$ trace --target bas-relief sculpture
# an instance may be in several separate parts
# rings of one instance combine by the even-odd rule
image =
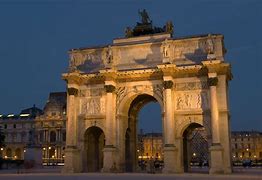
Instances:
[[[208,89],[207,82],[204,81],[200,82],[202,81],[198,82],[194,82],[180,83],[176,83],[175,86],[176,93],[175,91],[176,101],[176,110],[198,110],[202,109],[203,110],[207,110],[209,107],[208,96],[207,87]]]
[[[192,64],[197,64],[203,60],[207,59],[214,59],[217,53],[222,55],[222,49],[221,52],[217,52],[214,45],[218,42],[214,38],[209,35],[208,38],[190,40],[181,40],[169,39],[167,38],[163,39],[161,44],[152,45],[148,44],[142,44],[137,47],[131,45],[129,49],[118,46],[110,45],[106,47],[99,48],[99,50],[94,50],[90,52],[83,52],[74,50],[70,55],[71,56],[69,65],[69,69],[72,71],[79,70],[83,72],[88,72],[90,71],[90,65],[93,65],[97,67],[96,70],[97,72],[105,67],[108,68],[116,67],[131,68],[144,68],[153,66],[151,62],[158,63],[171,63],[178,64],[180,60],[188,61]],[[81,67],[85,64],[88,64],[89,66]],[[219,39],[218,43],[223,43]],[[221,55],[220,58],[224,58]]]
[[[176,110],[188,110],[201,109],[205,110],[208,109],[209,106],[208,101],[207,93],[203,92],[190,92],[186,93],[177,93],[176,98]]]
[[[229,134],[229,120],[228,115],[219,116],[221,110],[228,112],[226,95],[228,82],[231,78],[230,65],[224,59],[223,35],[213,34],[180,38],[173,38],[173,24],[169,22],[162,28],[153,27],[147,11],[140,11],[141,21],[133,28],[126,28],[126,38],[115,39],[112,44],[105,46],[70,50],[69,72],[62,75],[68,84],[68,88],[74,90],[75,93],[68,93],[68,105],[67,112],[68,116],[67,137],[67,147],[64,171],[69,172],[82,172],[91,167],[93,163],[86,159],[99,156],[99,164],[98,171],[110,172],[113,168],[123,172],[130,162],[134,172],[137,166],[136,159],[136,149],[135,140],[130,140],[130,144],[126,147],[126,133],[133,138],[137,137],[136,131],[137,115],[139,107],[147,101],[156,101],[161,105],[164,134],[164,159],[165,167],[162,173],[180,173],[184,171],[183,164],[183,133],[188,126],[194,123],[204,127],[209,135],[210,147],[210,173],[231,173]],[[99,152],[99,155],[90,154],[91,150],[80,147],[100,147],[94,152]],[[97,139],[93,142],[101,142],[97,146],[93,143],[87,144],[91,138],[104,137],[104,140]],[[208,83],[212,79],[220,80],[215,83]],[[127,153],[126,148],[131,148]],[[132,154],[126,155],[129,151]]]

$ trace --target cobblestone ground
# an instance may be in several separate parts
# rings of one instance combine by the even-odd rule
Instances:
[[[211,175],[204,173],[197,173],[175,174],[158,174],[136,173],[118,173],[114,174],[100,173],[92,173],[70,174],[63,174],[59,173],[60,169],[58,168],[50,169],[52,168],[43,168],[45,169],[34,170],[29,172],[29,170],[25,171],[21,171],[17,175],[17,171],[11,170],[0,170],[0,180],[61,180],[84,180],[89,179],[94,180],[92,179],[113,180],[121,180],[119,179],[129,180],[133,179],[138,180],[155,180],[159,179],[164,180],[188,180],[193,179],[198,180],[223,180],[227,179],[238,180],[249,180],[247,179],[254,180],[262,180],[262,168],[235,168],[233,174],[227,175]]]

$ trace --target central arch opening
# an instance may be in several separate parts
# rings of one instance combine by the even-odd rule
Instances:
[[[157,100],[153,96],[145,94],[137,96],[130,105],[128,113],[128,128],[126,129],[125,142],[125,150],[126,172],[139,172],[148,171],[155,167],[156,162],[162,159],[162,123],[161,107]]]

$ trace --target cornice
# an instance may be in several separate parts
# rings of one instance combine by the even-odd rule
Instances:
[[[232,80],[231,68],[230,64],[222,61],[214,61],[214,63],[207,61],[202,61],[202,64],[194,65],[181,66],[177,66],[174,64],[162,64],[157,66],[157,68],[146,69],[134,70],[118,71],[114,69],[108,69],[100,70],[99,73],[81,73],[77,72],[67,73],[62,74],[62,78],[67,81],[68,84],[76,84],[80,85],[87,84],[102,84],[106,81],[125,82],[139,81],[146,80],[162,80],[164,76],[170,76],[174,78],[198,77],[205,76],[209,73],[214,72],[218,75],[226,75],[228,80]]]

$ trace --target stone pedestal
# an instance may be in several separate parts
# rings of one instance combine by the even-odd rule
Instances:
[[[163,173],[178,173],[181,171],[176,167],[176,163],[175,159],[177,154],[177,150],[175,146],[171,144],[166,144],[164,147],[164,166]]]
[[[116,154],[116,148],[113,146],[107,145],[109,146],[105,146],[103,151],[104,155],[103,166],[102,172],[116,172],[118,168],[117,167],[116,156],[115,158]]]
[[[72,148],[68,147],[70,148],[67,147],[65,151],[65,164],[63,170],[62,168],[62,173],[78,173],[82,171],[81,167],[82,167],[80,163],[81,161],[80,154],[80,150],[79,150],[75,148]]]
[[[29,167],[36,168],[41,168],[42,166],[42,150],[41,146],[28,146],[26,149],[26,151],[24,155],[24,159],[25,165],[28,165]]]
[[[210,164],[210,168],[209,173],[212,174],[219,174],[224,173],[223,166],[223,158],[222,151],[223,149],[221,145],[219,144],[215,145],[212,145],[209,150],[210,152],[211,160]]]

